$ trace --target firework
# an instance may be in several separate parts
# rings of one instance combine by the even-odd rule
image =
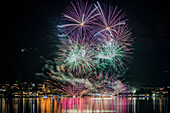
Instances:
[[[134,42],[134,38],[132,38],[131,34],[132,36],[132,34],[130,30],[126,24],[125,26],[121,26],[120,28],[120,25],[117,29],[117,33],[116,33],[111,36],[110,33],[108,33],[106,32],[99,35],[96,40],[98,43],[104,42],[105,43],[114,41],[115,42],[123,46],[132,46],[132,45]]]
[[[101,43],[98,47],[98,50],[96,54],[97,54],[96,56],[100,63],[100,67],[105,69],[109,67],[113,67],[111,68],[112,72],[114,68],[114,71],[124,71],[126,70],[128,66],[127,64],[131,64],[131,63],[133,59],[133,57],[129,55],[134,53],[131,52],[131,51],[133,48],[128,49],[127,46],[123,46],[120,44],[119,44],[113,40],[111,41],[106,41],[105,43]]]
[[[105,72],[105,74],[102,72],[98,73],[100,74],[96,74],[92,77],[88,79],[92,82],[90,83],[93,83],[95,89],[97,89],[99,93],[104,94],[113,94],[113,95],[127,90],[126,84],[125,86],[122,82],[122,81],[119,80],[119,75],[111,74],[110,74],[107,72]]]
[[[63,15],[63,20],[64,20],[68,23],[60,26],[61,27],[67,28],[66,29],[66,34],[71,35],[69,36],[73,36],[73,35],[78,33],[78,34],[82,35],[83,34],[87,35],[92,32],[89,32],[94,30],[93,22],[97,19],[96,18],[99,14],[98,12],[97,14],[97,10],[96,6],[95,8],[88,4],[88,2],[85,2],[85,3],[81,0],[80,1],[80,2],[77,0],[76,2],[76,6],[75,4],[71,2],[71,6],[68,6],[66,9],[65,13]]]
[[[62,64],[63,63],[64,63],[66,68],[68,68],[66,69],[72,71],[76,71],[80,72],[83,71],[85,73],[89,71],[90,71],[95,68],[94,65],[95,65],[94,61],[95,63],[94,56],[94,52],[92,48],[91,49],[91,44],[86,43],[83,41],[80,42],[78,39],[80,38],[78,37],[77,36],[77,41],[68,39],[69,40],[61,42],[64,43],[60,46],[59,47],[60,52],[58,52],[59,56],[60,56],[59,58]]]
[[[119,80],[117,80],[114,84],[113,90],[114,88],[113,94],[116,94],[124,92],[129,92],[127,90],[127,86],[124,84]]]
[[[51,70],[46,74],[50,75],[48,76],[48,80],[46,80],[46,82],[50,83],[54,86],[56,86],[56,90],[61,91],[69,96],[74,96],[81,95],[86,93],[90,90],[93,89],[93,85],[91,84],[87,78],[90,74],[86,76],[81,75],[84,77],[83,78],[79,78],[79,76],[84,73],[77,73],[78,77],[78,78],[74,77],[77,76],[75,75],[76,73],[74,73],[74,76],[73,73],[69,72],[67,72],[66,73],[65,68],[62,64],[59,68],[59,66],[56,67],[56,71],[52,70]]]
[[[61,86],[60,92],[61,91],[69,95],[70,96],[76,96],[82,92],[83,91],[87,89],[83,83],[79,82],[74,82],[73,81],[74,85],[70,84],[66,84],[62,85]]]
[[[58,35],[61,43],[57,45],[58,49],[56,61],[48,61],[43,70],[43,71],[47,73],[42,75],[49,81],[45,82],[55,85],[56,89],[63,92],[68,95],[73,96],[82,95],[91,91],[97,91],[100,93],[108,93],[115,94],[126,91],[127,89],[126,85],[124,85],[117,74],[123,75],[129,68],[129,64],[132,64],[133,57],[131,56],[133,48],[132,47],[134,40],[131,36],[131,31],[126,23],[127,19],[124,19],[126,13],[122,13],[122,10],[118,10],[117,5],[114,9],[112,6],[107,7],[107,6],[102,7],[99,3],[92,5],[87,2],[79,1],[77,0],[75,4],[71,1],[71,5],[67,7],[63,15],[63,19],[65,24],[59,26],[60,28],[64,28],[65,31]],[[115,74],[109,74],[113,72]]]
[[[134,42],[134,38],[132,38],[131,34],[132,36],[132,34],[130,30],[127,25],[125,26],[120,27],[119,25],[118,30],[116,34],[115,33],[112,39],[116,42],[122,45],[123,46],[132,46]]]
[[[125,25],[125,23],[127,20],[128,19],[123,20],[124,16],[125,18],[125,13],[122,13],[121,15],[122,10],[118,10],[117,12],[117,5],[114,9],[112,6],[109,6],[108,9],[106,5],[103,9],[100,5],[98,1],[96,6],[95,4],[95,6],[100,15],[97,19],[97,22],[94,24],[98,25],[100,30],[95,34],[93,35],[95,36],[99,35],[103,33],[106,34],[104,33],[109,33],[111,37],[112,36],[113,38],[113,34],[117,33],[117,27],[123,25]]]

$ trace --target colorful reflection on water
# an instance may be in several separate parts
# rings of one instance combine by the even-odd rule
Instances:
[[[42,98],[44,97],[38,98],[0,98],[0,112],[5,113],[100,113],[150,113],[168,113],[168,98],[143,98],[145,97],[139,98],[135,98],[137,97],[131,98],[120,97],[106,98],[94,98],[90,97],[86,98],[73,98],[63,97],[59,98],[52,96],[54,97]]]

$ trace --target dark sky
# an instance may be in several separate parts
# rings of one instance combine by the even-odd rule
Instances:
[[[20,2],[8,2],[4,3],[3,16],[2,15],[3,20],[2,23],[6,25],[3,29],[3,37],[1,37],[1,44],[2,54],[4,54],[0,56],[0,62],[2,66],[1,71],[1,82],[8,81],[12,81],[18,79],[32,81],[30,80],[35,80],[35,73],[41,71],[42,63],[40,56],[44,56],[47,58],[49,58],[51,54],[55,50],[53,45],[57,42],[50,41],[55,38],[56,26],[61,16],[61,14],[64,10],[65,6],[69,5],[69,0],[43,1],[37,2],[27,1],[25,0]],[[106,3],[110,3],[115,6],[116,5],[126,13],[129,20],[128,23],[131,28],[132,26],[133,37],[136,37],[135,43],[134,58],[134,62],[131,66],[131,70],[127,74],[127,79],[132,85],[139,86],[162,86],[170,83],[170,57],[169,53],[170,45],[170,36],[168,28],[170,25],[170,12],[168,6],[169,2],[166,0],[158,1],[130,0],[99,0],[100,4]],[[95,0],[89,0],[91,1],[95,4]]]

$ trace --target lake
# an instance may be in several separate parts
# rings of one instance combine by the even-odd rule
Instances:
[[[54,96],[53,97],[49,97],[45,98],[41,97],[37,98],[0,98],[0,113],[168,113],[168,98],[154,97],[149,98],[141,97],[122,97],[102,98],[92,97],[76,98],[62,97],[58,98]]]

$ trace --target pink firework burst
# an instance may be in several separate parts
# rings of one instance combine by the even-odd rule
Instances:
[[[99,31],[97,31],[97,33],[93,36],[101,35],[99,34],[105,33],[109,33],[113,38],[113,34],[117,33],[118,32],[117,29],[118,26],[125,25],[125,21],[126,23],[127,19],[122,19],[125,17],[125,13],[122,13],[121,15],[122,10],[117,10],[117,5],[114,9],[112,6],[107,7],[106,5],[103,9],[100,5],[98,1],[96,6],[96,3],[95,6],[96,7],[98,12],[99,12],[100,16],[98,16],[97,22],[95,24],[99,26]]]
[[[127,90],[127,86],[121,82],[124,80],[120,80],[118,79],[119,75],[109,74],[106,72],[105,74],[101,73],[95,75],[94,77],[90,78],[90,79],[94,85],[94,86],[99,92],[103,94],[105,93],[109,94],[111,93],[115,94],[125,92]]]
[[[125,26],[121,27],[119,25],[118,30],[116,34],[115,33],[113,38],[114,40],[114,41],[121,44],[121,45],[128,46],[132,46],[134,42],[134,38],[132,38],[131,34],[132,36],[132,34],[129,28],[127,27],[129,26]]]
[[[132,38],[131,34],[132,36],[132,34],[129,28],[127,27],[129,26],[124,25],[126,26],[118,26],[117,31],[118,32],[112,35],[109,34],[111,33],[106,33],[106,32],[99,35],[97,39],[97,41],[102,42],[110,42],[114,41],[114,42],[118,43],[123,46],[132,46],[134,42],[134,38]]]
[[[89,5],[87,1],[85,3],[81,0],[80,1],[80,2],[78,0],[74,1],[76,2],[75,5],[72,1],[71,4],[71,5],[67,7],[65,13],[63,15],[63,20],[64,20],[68,23],[60,26],[61,27],[67,28],[66,29],[66,34],[70,35],[71,36],[78,33],[79,34],[83,34],[87,35],[88,33],[88,36],[90,32],[94,30],[93,22],[97,19],[95,18],[100,14],[97,11],[97,7],[92,7],[92,5]]]
[[[81,83],[81,81],[77,82],[73,81],[74,84],[68,84],[68,83],[64,85],[61,85],[62,89],[61,87],[60,91],[64,92],[70,96],[75,96],[79,95],[82,91],[86,90],[88,88],[86,88],[84,83]]]

